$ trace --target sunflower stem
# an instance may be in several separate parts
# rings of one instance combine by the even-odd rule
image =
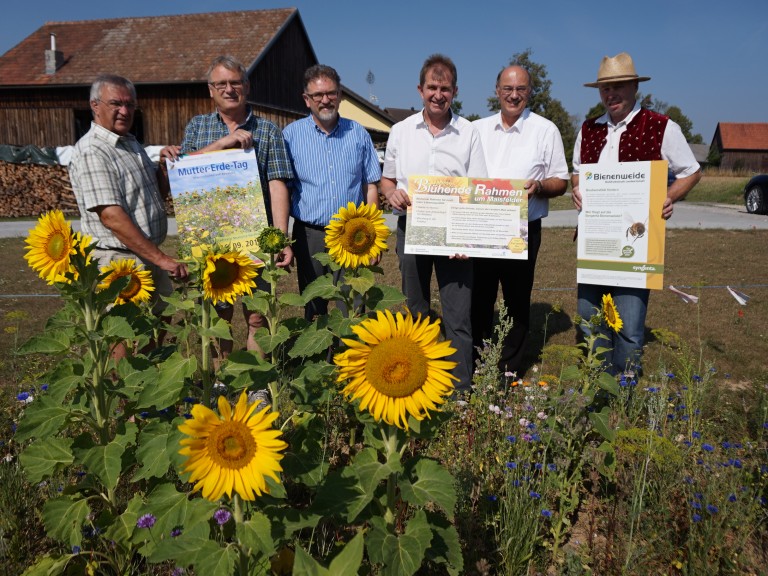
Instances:
[[[203,388],[202,401],[205,407],[210,408],[212,404],[212,380],[210,370],[211,363],[210,338],[208,333],[210,328],[210,301],[204,298],[202,302],[201,323],[201,346],[202,384]]]
[[[242,525],[244,521],[244,517],[241,499],[239,494],[236,491],[233,495],[233,515],[235,522],[238,527]],[[239,562],[239,567],[238,571],[240,575],[245,576],[249,575],[248,568],[248,556],[245,551],[242,544],[238,540]]]
[[[391,473],[387,479],[387,493],[386,508],[383,515],[388,529],[393,535],[395,532],[395,526],[397,499],[396,500],[397,490],[397,483],[398,473]],[[388,463],[391,456],[399,453],[397,442],[397,428],[391,424],[387,424],[386,428],[382,428],[382,437],[384,441],[385,457]]]

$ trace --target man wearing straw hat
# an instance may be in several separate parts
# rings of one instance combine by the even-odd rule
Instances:
[[[579,171],[581,164],[666,160],[674,180],[669,186],[661,215],[666,220],[673,214],[673,203],[685,197],[700,179],[701,171],[678,125],[666,116],[640,107],[637,101],[638,84],[651,79],[636,73],[634,64],[629,54],[621,53],[613,57],[604,57],[601,62],[596,81],[584,85],[597,88],[606,111],[603,116],[585,121],[579,133],[574,147],[572,185],[574,206],[581,211],[582,199],[579,189]],[[617,334],[610,330],[603,331],[609,342],[598,344],[611,349],[604,354],[604,362],[608,371],[613,374],[626,373],[641,374],[640,362],[644,343],[644,328],[650,289],[579,284],[577,312],[582,318],[590,318],[601,304],[602,296],[608,293],[612,295],[624,325]]]

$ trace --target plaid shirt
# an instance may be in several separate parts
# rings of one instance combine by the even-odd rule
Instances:
[[[271,122],[253,114],[249,106],[246,121],[237,128],[251,132],[256,156],[262,190],[265,200],[265,205],[270,223],[272,222],[271,207],[271,202],[269,194],[269,181],[280,179],[289,180],[295,177],[290,163],[281,131]],[[181,154],[188,154],[197,151],[230,134],[228,127],[217,112],[196,116],[190,120],[186,127],[181,149]]]
[[[123,250],[127,249],[101,221],[95,209],[100,206],[118,205],[122,208],[140,231],[157,246],[164,241],[167,233],[167,217],[158,185],[155,166],[133,135],[120,136],[92,122],[91,129],[76,143],[69,168],[70,178],[81,216],[82,231],[97,240],[100,248]]]

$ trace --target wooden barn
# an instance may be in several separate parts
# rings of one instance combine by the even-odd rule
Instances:
[[[768,123],[728,123],[720,122],[717,127],[712,141],[710,157],[719,157],[719,165],[721,169],[738,171],[743,170],[764,173],[768,172]]]
[[[282,126],[308,113],[301,94],[303,70],[318,62],[297,8],[277,9],[47,23],[0,57],[0,144],[47,146],[66,146],[74,144],[90,127],[91,115],[88,101],[90,84],[100,73],[116,73],[135,82],[139,106],[133,131],[144,145],[162,145],[181,142],[184,128],[192,116],[213,111],[205,78],[208,66],[217,55],[230,54],[242,61],[248,69],[251,87],[249,99],[256,113]],[[354,111],[358,121],[369,128],[375,141],[385,140],[393,121],[382,111],[344,88],[341,114]]]

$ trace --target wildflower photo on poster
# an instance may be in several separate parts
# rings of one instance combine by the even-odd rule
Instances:
[[[227,245],[233,250],[247,252],[252,255],[259,249],[257,238],[262,229],[268,225],[266,209],[254,149],[243,150],[235,149],[185,156],[174,162],[168,161],[168,171],[182,253],[189,253],[194,246],[215,244]]]

